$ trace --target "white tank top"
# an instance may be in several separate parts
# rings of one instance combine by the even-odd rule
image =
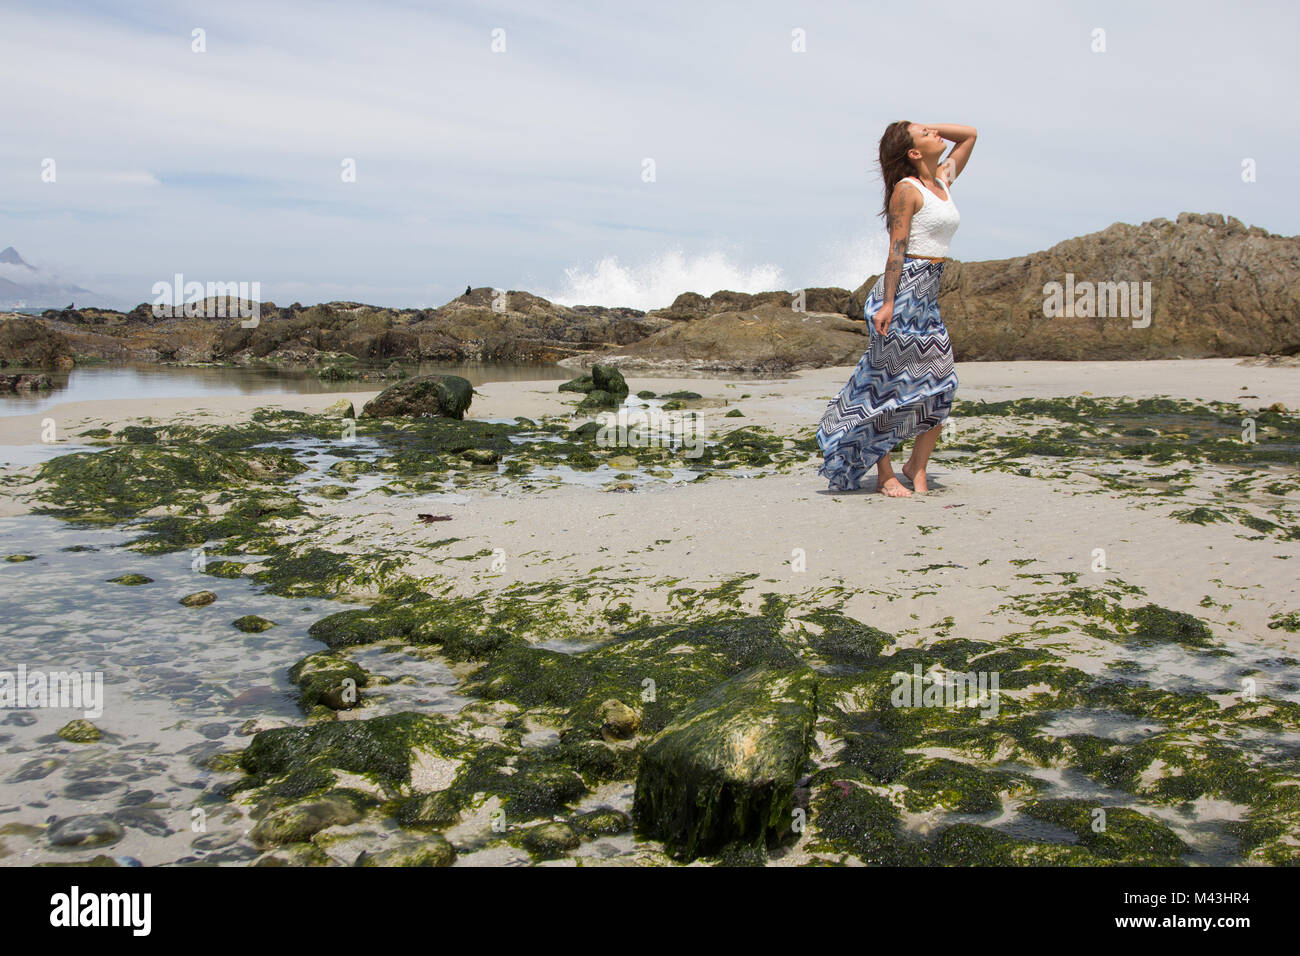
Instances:
[[[945,183],[944,188],[949,198],[942,200],[912,176],[900,181],[909,183],[921,191],[924,205],[912,217],[906,254],[938,258],[947,256],[950,243],[960,221],[960,216]]]

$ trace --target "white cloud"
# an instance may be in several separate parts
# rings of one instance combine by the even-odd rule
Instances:
[[[295,285],[304,299],[343,297],[406,304],[405,295],[445,302],[471,284],[652,299],[684,281],[855,285],[874,270],[880,186],[873,173],[879,133],[890,119],[969,122],[982,130],[976,154],[954,193],[964,217],[953,254],[968,259],[1018,255],[1106,225],[1187,211],[1224,211],[1277,232],[1299,232],[1300,207],[1284,175],[1300,137],[1285,121],[1297,83],[1291,9],[1192,2],[1165,10],[1104,1],[1079,10],[1018,0],[996,6],[937,2],[925,10],[837,4],[617,5],[505,3],[143,3],[119,10],[11,2],[0,39],[0,82],[7,91],[5,136],[0,139],[0,244],[142,290],[173,271]],[[1237,171],[1247,155],[1259,162],[1260,181],[1242,185]],[[1087,51],[1092,28],[1107,29],[1107,53]],[[39,180],[44,156],[58,160],[57,184]],[[790,30],[807,31],[808,53],[790,52]],[[504,27],[508,53],[490,53],[491,30]],[[192,28],[206,29],[207,53],[190,52]],[[656,160],[657,182],[641,182],[641,159]],[[357,182],[339,179],[344,157],[357,160]]]

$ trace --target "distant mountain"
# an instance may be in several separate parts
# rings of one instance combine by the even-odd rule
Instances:
[[[36,270],[23,260],[17,250],[10,246],[0,252],[0,263],[23,266],[32,271]]]
[[[10,246],[0,251],[0,309],[37,308],[63,308],[77,299],[97,295],[89,290],[66,282],[27,263],[14,247]]]

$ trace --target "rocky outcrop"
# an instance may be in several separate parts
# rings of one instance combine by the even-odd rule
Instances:
[[[598,363],[629,369],[773,372],[857,362],[868,342],[861,311],[875,275],[854,290],[823,288],[750,294],[723,290],[708,296],[685,291],[667,308],[645,313],[635,309],[558,305],[529,293],[478,288],[436,309],[384,309],[345,301],[313,306],[261,304],[258,325],[245,329],[238,316],[157,318],[148,304],[123,313],[100,309],[47,310],[40,320],[0,319],[0,331],[17,321],[45,328],[46,338],[16,348],[14,328],[0,332],[0,362],[16,354],[65,363],[78,355],[120,361],[236,364],[274,367],[381,366],[420,362],[555,362],[579,370]],[[1300,237],[1278,236],[1220,215],[1182,213],[1175,223],[1161,218],[1141,225],[1118,224],[1023,257],[985,262],[948,262],[938,298],[958,360],[1195,358],[1300,353]],[[1131,300],[1127,314],[1102,316],[1098,300],[1090,314],[1044,317],[1047,285],[1072,283],[1078,298],[1088,283],[1137,289],[1144,307],[1150,290],[1149,322]]]
[[[421,417],[440,417],[462,419],[472,400],[473,390],[471,383],[463,377],[450,375],[428,375],[407,380],[386,389],[364,406],[360,417],[368,418],[402,416]]]
[[[794,310],[797,293],[779,291],[750,294],[724,290],[707,297],[693,292],[679,294],[670,307],[646,313],[648,319],[665,318],[678,321],[699,318],[729,311],[745,311],[768,305]],[[804,289],[800,298],[801,311],[814,313],[823,312],[847,314],[850,293],[844,289],[831,287]]]
[[[346,301],[310,306],[261,303],[257,324],[246,328],[233,299],[225,300],[219,316],[216,299],[206,300],[202,313],[213,317],[157,317],[146,303],[126,313],[103,309],[47,310],[40,322],[67,337],[75,354],[115,361],[202,363],[281,367],[317,367],[350,362],[379,366],[394,362],[544,362],[634,342],[668,322],[667,318],[646,320],[641,310],[592,306],[564,307],[519,290],[500,293],[482,287],[435,309],[385,309]]]
[[[54,386],[54,382],[47,373],[25,373],[23,374],[0,374],[0,392],[33,391],[51,390]]]
[[[671,370],[785,372],[799,368],[855,364],[867,347],[866,324],[836,313],[796,312],[776,301],[769,301],[743,311],[729,311],[676,323],[630,346],[601,356],[600,362],[627,370]],[[579,367],[582,360],[570,359],[559,364]]]
[[[1219,215],[1182,213],[1174,223],[1162,218],[1136,226],[1118,222],[1100,232],[1064,241],[1042,252],[1007,260],[947,263],[940,288],[939,306],[959,361],[1201,358],[1300,352],[1300,237],[1282,237]],[[1129,315],[1044,317],[1045,285],[1066,282],[1069,274],[1079,301],[1082,283],[1150,283],[1150,323],[1129,309]],[[859,316],[875,276],[852,294],[850,314]]]
[[[599,364],[593,366],[590,374],[577,377],[560,385],[557,390],[583,393],[585,397],[577,406],[579,410],[599,408],[616,408],[628,397],[629,388],[624,378],[617,368],[611,365]]]
[[[735,842],[758,847],[792,834],[794,788],[808,761],[816,716],[816,678],[806,669],[763,670],[757,667],[719,685],[696,702],[647,745],[641,759],[635,787],[633,818],[638,831],[662,840],[668,853],[689,860]]]
[[[1300,237],[1279,236],[1220,215],[1182,213],[1174,223],[1162,218],[1137,226],[1121,223],[1026,256],[996,261],[946,263],[938,301],[959,361],[1195,358],[1300,353]],[[855,292],[833,289],[805,289],[804,313],[795,312],[793,295],[781,291],[753,295],[724,291],[709,297],[684,292],[669,308],[648,313],[647,319],[671,319],[673,324],[628,348],[561,361],[570,368],[597,361],[632,369],[789,371],[797,368],[855,364],[866,346],[865,299],[879,275],[872,275]],[[1085,304],[1087,283],[1094,284],[1092,313],[1044,317],[1049,282],[1073,288],[1076,307]],[[1122,314],[1101,315],[1099,283],[1123,283],[1140,294]],[[842,313],[849,325],[826,320],[820,310]],[[1136,305],[1150,303],[1149,320]]]
[[[0,318],[0,367],[30,367],[48,369],[66,370],[74,367],[71,345],[66,337],[35,318]]]

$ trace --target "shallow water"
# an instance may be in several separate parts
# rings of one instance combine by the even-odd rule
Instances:
[[[208,771],[200,763],[214,753],[247,746],[239,728],[250,716],[300,720],[286,669],[299,658],[323,647],[306,633],[309,624],[332,609],[324,602],[286,599],[262,593],[248,580],[216,578],[191,569],[189,553],[147,557],[121,547],[133,535],[117,529],[76,529],[48,516],[0,518],[0,553],[35,553],[37,559],[19,563],[0,562],[0,670],[98,672],[103,680],[103,715],[89,717],[106,738],[93,744],[72,744],[54,735],[69,721],[87,716],[82,708],[9,707],[0,726],[0,823],[42,824],[52,818],[94,813],[124,814],[125,838],[102,851],[152,864],[213,856],[231,862],[257,855],[241,837],[250,824],[209,792],[234,774]],[[63,851],[41,842],[0,859],[5,864],[29,864],[44,859],[88,858],[94,851]],[[247,634],[230,625],[235,618],[255,612],[279,625],[259,634]],[[178,600],[200,589],[216,592],[218,600],[208,607],[186,608]],[[132,571],[155,579],[150,583],[132,587],[106,581]],[[30,764],[51,757],[58,765],[42,777]],[[192,829],[196,807],[203,811],[205,832]],[[72,552],[61,550],[73,545],[94,549]]]
[[[141,398],[194,398],[210,396],[378,391],[397,380],[343,381],[322,381],[314,369],[294,370],[166,366],[139,364],[81,366],[66,372],[47,372],[54,384],[52,391],[0,393],[0,416],[38,413],[58,403],[78,401],[105,401]],[[552,364],[428,363],[404,367],[414,375],[453,374],[467,378],[473,385],[502,381],[569,380],[578,373]]]

